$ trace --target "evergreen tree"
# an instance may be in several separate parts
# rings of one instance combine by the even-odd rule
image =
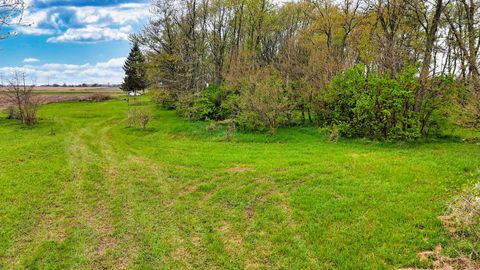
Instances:
[[[124,82],[121,87],[122,91],[132,92],[136,93],[141,90],[143,91],[147,85],[145,63],[145,59],[136,41],[134,41],[132,48],[123,68],[125,72]]]

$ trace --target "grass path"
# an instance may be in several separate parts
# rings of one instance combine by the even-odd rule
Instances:
[[[314,128],[299,128],[280,131],[274,140],[263,135],[238,134],[234,142],[222,142],[223,131],[206,131],[202,123],[188,123],[179,119],[171,112],[157,111],[152,127],[145,131],[127,128],[125,122],[125,105],[117,100],[103,103],[72,103],[47,105],[40,112],[45,121],[33,129],[24,129],[6,120],[0,120],[0,182],[0,268],[39,269],[371,269],[392,269],[409,266],[428,267],[428,263],[419,262],[417,253],[442,244],[447,252],[452,252],[453,244],[438,218],[457,189],[480,179],[480,150],[478,146],[449,141],[415,145],[370,143],[359,141],[342,141],[336,144],[326,143]]]

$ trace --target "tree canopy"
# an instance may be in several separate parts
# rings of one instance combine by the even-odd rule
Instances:
[[[421,136],[440,129],[441,124],[450,123],[480,128],[480,87],[478,71],[480,35],[477,30],[480,25],[480,5],[475,1],[445,0],[325,0],[293,1],[280,4],[271,0],[197,0],[175,1],[158,0],[154,2],[153,16],[138,38],[146,49],[147,73],[150,82],[169,91],[169,103],[181,110],[191,108],[190,112],[218,112],[220,107],[231,110],[221,116],[206,114],[215,119],[227,117],[240,121],[242,115],[254,113],[261,123],[260,110],[245,105],[245,99],[264,96],[273,75],[281,84],[275,83],[275,88],[281,87],[283,96],[275,107],[288,103],[275,125],[279,126],[303,123],[307,120],[318,125],[341,128],[344,135],[367,136],[378,133],[368,129],[360,132],[345,124],[344,119],[350,119],[361,110],[373,113],[373,118],[356,119],[354,124],[367,128],[362,122],[377,119],[378,127],[369,127],[378,130],[384,128],[382,137]],[[218,91],[214,102],[205,103],[204,90],[207,85],[216,86]],[[339,105],[345,101],[348,106]]]

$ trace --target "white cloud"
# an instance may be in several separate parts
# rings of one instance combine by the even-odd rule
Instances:
[[[99,24],[108,23],[120,25],[127,25],[135,23],[140,21],[145,18],[149,16],[149,4],[131,3],[127,4],[121,4],[116,6],[108,7],[94,7],[90,6],[82,7],[71,7],[67,9],[75,13],[75,18],[78,22],[88,24]]]
[[[66,32],[59,36],[49,38],[47,41],[56,43],[57,42],[92,42],[101,41],[124,40],[128,40],[129,34],[133,32],[132,26],[127,26],[116,29],[107,27],[87,26],[87,27],[76,29],[68,29]]]
[[[30,63],[39,62],[40,60],[36,58],[26,58],[22,61],[25,63]]]
[[[93,83],[100,83],[104,84],[109,83],[116,84],[121,83],[124,75],[123,69],[122,68],[126,58],[122,57],[123,58],[114,58],[107,61],[94,64],[87,63],[78,65],[70,64],[50,63],[36,66],[28,65],[17,67],[6,67],[0,68],[0,73],[1,73],[7,76],[15,71],[25,72],[27,76],[31,78],[39,85],[48,83],[54,83],[61,84],[65,83],[70,84]]]
[[[139,26],[141,22],[149,18],[149,3],[127,3],[110,6],[56,6],[40,9],[30,9],[25,11],[24,18],[24,22],[30,26],[16,27],[18,32],[31,35],[55,35],[49,39],[49,42],[91,42],[117,40],[128,40],[129,33],[133,32],[133,25]]]
[[[96,66],[100,68],[122,68],[126,60],[126,57],[123,57],[119,58],[114,58],[109,60],[109,61],[101,63],[97,63],[97,65]]]
[[[56,32],[54,28],[49,28],[41,27],[42,23],[49,21],[49,15],[47,11],[43,10],[32,11],[29,9],[25,9],[23,16],[23,21],[27,26],[23,25],[17,27],[17,31],[24,34],[35,35],[50,35]]]

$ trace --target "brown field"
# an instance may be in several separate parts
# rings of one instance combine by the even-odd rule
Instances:
[[[91,101],[95,99],[95,95],[99,94],[109,96],[109,97],[116,96],[122,93],[118,86],[107,87],[109,86],[101,87],[63,87],[41,86],[36,86],[33,90],[37,98],[41,104],[55,103],[57,102],[80,101]],[[5,109],[9,107],[9,103],[5,96],[1,95],[1,90],[7,90],[0,88],[0,110]]]
[[[35,88],[34,86],[34,91],[43,91],[54,92],[52,91],[66,92],[70,91],[75,92],[86,92],[84,91],[93,92],[121,92],[120,88],[116,86],[107,87],[109,86],[101,87],[61,87],[41,86],[36,86]]]
[[[35,97],[40,104],[45,104],[62,102],[77,101],[99,101],[99,93],[82,93],[74,94],[76,93],[68,94],[60,93],[62,94],[36,94]],[[6,109],[11,105],[5,96],[0,94],[0,110]],[[101,94],[100,100],[104,95],[104,98],[109,99],[113,96],[110,94]]]

